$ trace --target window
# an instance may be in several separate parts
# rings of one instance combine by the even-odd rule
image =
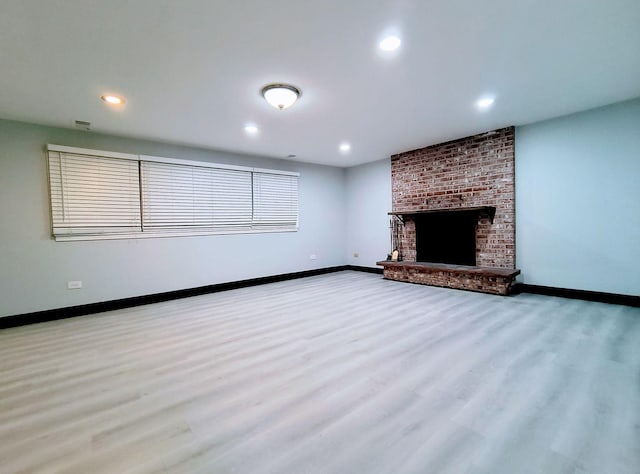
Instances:
[[[52,221],[54,235],[117,234],[140,231],[140,202],[138,162],[124,156],[117,158],[84,155],[49,150],[49,171]]]
[[[298,181],[297,176],[277,174],[266,171],[253,173],[253,226],[259,228],[284,228],[297,226],[298,210]]]
[[[190,230],[199,231],[239,229],[252,229],[252,205],[251,172],[243,171],[142,161],[141,166],[142,171],[143,221],[145,231]]]
[[[296,231],[298,224],[298,173],[230,166],[154,157],[123,154],[48,145],[49,177],[53,234],[56,240],[76,240],[230,233]]]

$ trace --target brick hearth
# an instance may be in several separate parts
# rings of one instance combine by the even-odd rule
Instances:
[[[514,269],[475,267],[444,264],[437,264],[421,262],[400,262],[382,261],[376,264],[384,267],[384,278],[392,280],[474,291],[502,295],[508,295],[520,270]]]

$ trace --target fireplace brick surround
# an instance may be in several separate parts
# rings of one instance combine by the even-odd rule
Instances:
[[[392,198],[392,212],[397,213],[408,213],[402,219],[396,243],[403,265],[379,262],[384,268],[385,278],[501,294],[507,294],[518,272],[515,268],[515,184],[514,161],[514,127],[509,127],[391,156]],[[480,217],[476,229],[476,267],[468,267],[468,272],[464,273],[464,267],[455,266],[455,271],[447,271],[446,265],[416,265],[416,232],[415,219],[408,214],[423,211],[469,208],[493,205],[497,209],[492,223],[488,216]],[[496,285],[496,269],[512,270],[501,277]]]

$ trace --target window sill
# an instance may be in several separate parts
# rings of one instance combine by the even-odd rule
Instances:
[[[132,239],[160,238],[179,237],[203,236],[216,235],[254,234],[269,233],[280,233],[297,232],[299,228],[257,229],[230,230],[189,232],[163,232],[153,231],[130,233],[84,235],[60,235],[54,236],[54,240],[62,242],[69,241],[115,240]]]

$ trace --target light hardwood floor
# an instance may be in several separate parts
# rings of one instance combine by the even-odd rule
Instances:
[[[5,473],[148,473],[635,473],[640,472],[640,309],[526,294],[508,298],[387,281],[376,275],[349,271],[0,331],[0,472]]]

